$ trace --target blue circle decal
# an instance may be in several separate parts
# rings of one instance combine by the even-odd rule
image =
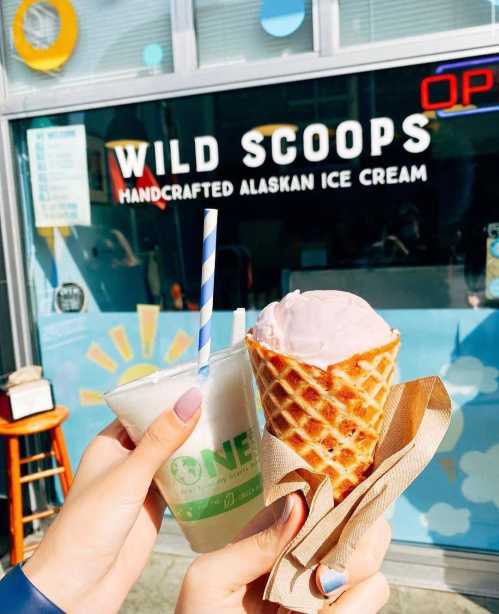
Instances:
[[[156,67],[160,65],[163,58],[163,50],[160,44],[156,43],[152,43],[143,48],[143,59],[145,66]]]
[[[277,37],[285,37],[294,33],[303,23],[305,16],[305,0],[263,0],[262,3],[260,19],[262,27],[269,35]]]

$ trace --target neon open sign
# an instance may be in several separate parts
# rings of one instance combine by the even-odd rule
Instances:
[[[426,111],[433,111],[440,117],[445,117],[467,115],[499,111],[499,103],[490,96],[496,85],[499,66],[499,56],[485,58],[475,59],[445,64],[438,66],[434,74],[422,80],[420,84],[420,100],[422,108]]]

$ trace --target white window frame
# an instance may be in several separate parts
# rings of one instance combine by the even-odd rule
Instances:
[[[403,59],[411,54],[405,49],[410,45],[423,43],[423,47],[430,47],[430,53],[435,53],[439,51],[438,41],[442,38],[448,39],[457,36],[476,33],[482,37],[482,41],[491,37],[497,39],[499,28],[499,23],[495,22],[499,7],[490,0],[490,13],[491,19],[490,23],[478,26],[440,31],[428,34],[409,36],[359,44],[342,46],[340,28],[340,0],[323,0],[329,7],[325,17],[334,20],[333,35],[335,40],[334,49],[347,53],[351,50],[365,50],[372,59],[378,59],[377,53],[377,49],[385,47],[392,48],[397,47],[396,57]],[[456,50],[455,44],[451,43],[448,50]],[[432,43],[437,43],[433,48]],[[374,56],[369,52],[374,51]],[[381,55],[379,59],[384,59]]]
[[[7,80],[6,65],[4,60],[6,57],[5,38],[3,35],[3,21],[2,6],[0,1],[0,106],[6,100],[7,92]],[[1,107],[0,109],[0,117],[1,115]]]
[[[212,65],[203,67],[199,63],[199,59],[197,56],[197,41],[195,29],[194,4],[194,0],[170,0],[173,2],[179,1],[185,5],[185,10],[190,13],[191,17],[192,30],[191,37],[194,47],[196,47],[196,53],[197,61],[195,67],[196,71],[203,71],[223,68],[224,72],[229,67],[237,67],[242,69],[249,64],[254,64],[261,65],[271,61],[278,61],[284,64],[292,62],[297,59],[309,59],[320,55],[322,42],[320,34],[320,6],[324,0],[311,0],[312,8],[312,32],[313,36],[312,43],[312,50],[305,52],[292,54],[283,59],[279,58],[276,60],[266,59],[249,62],[239,61],[232,63]],[[325,0],[328,2],[332,0]]]
[[[419,58],[439,54],[459,52],[462,56],[484,47],[496,47],[495,51],[498,51],[499,39],[499,24],[497,24],[435,33],[368,43],[343,47],[339,44],[335,49],[335,66],[355,66],[375,62],[381,64],[388,62],[404,62],[411,59],[420,62]]]
[[[198,67],[197,46],[194,23],[194,12],[192,0],[170,0],[171,12],[172,36],[173,58],[174,72],[178,74],[186,74],[196,71]]]
[[[205,92],[305,79],[458,58],[499,52],[499,23],[467,29],[341,48],[339,38],[339,0],[313,0],[314,51],[285,58],[227,65],[221,71],[220,66],[200,68],[198,64],[192,0],[164,0],[170,2],[174,64],[174,72],[138,78],[134,75],[83,83],[76,88],[74,83],[26,93],[9,94],[8,90],[0,101],[0,116],[15,118],[62,112],[189,95]],[[3,82],[5,87],[5,76],[0,75],[0,96]]]

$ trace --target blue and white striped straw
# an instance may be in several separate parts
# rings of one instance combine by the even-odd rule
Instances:
[[[212,319],[216,249],[217,221],[218,211],[215,209],[204,209],[204,218],[202,261],[201,294],[200,305],[200,325],[198,347],[198,371],[200,375],[206,376],[209,371],[209,361],[211,345],[211,327]]]

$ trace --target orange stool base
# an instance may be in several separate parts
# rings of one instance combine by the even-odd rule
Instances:
[[[35,520],[48,517],[57,512],[56,508],[46,510],[23,516],[22,490],[23,484],[58,475],[64,497],[68,494],[72,479],[72,471],[61,425],[70,413],[64,406],[58,406],[53,410],[37,414],[15,421],[10,421],[0,415],[0,435],[6,437],[8,482],[9,491],[10,547],[10,560],[12,565],[16,565],[24,559],[25,552],[24,545],[24,525]],[[20,454],[20,437],[41,433],[49,431],[51,442],[50,451],[36,454],[22,458]],[[21,475],[21,466],[53,457],[55,461],[55,467],[30,474]]]

